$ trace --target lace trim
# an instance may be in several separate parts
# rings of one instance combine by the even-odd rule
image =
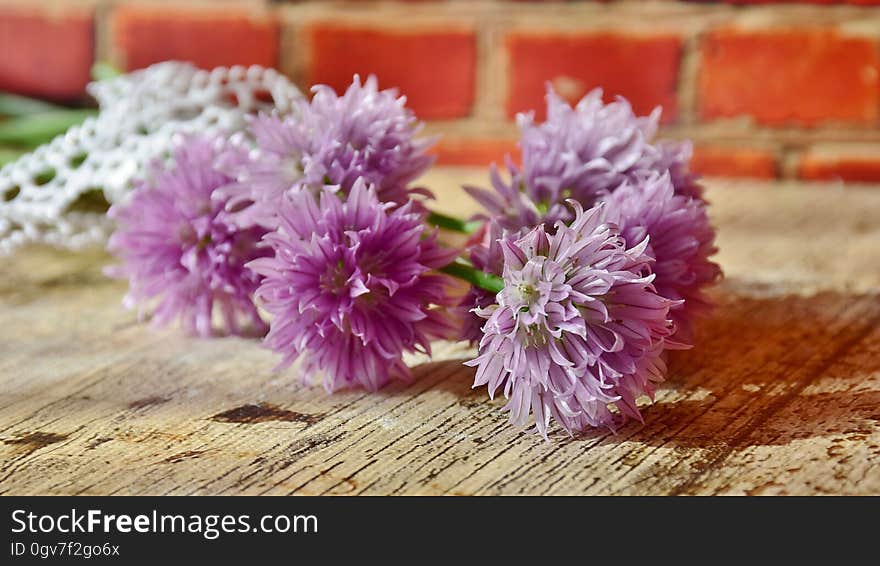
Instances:
[[[303,95],[288,79],[274,70],[256,66],[201,70],[187,63],[165,62],[111,80],[89,84],[88,91],[100,104],[100,113],[0,170],[0,254],[8,253],[24,243],[40,243],[75,249],[104,242],[112,227],[103,210],[106,205],[122,201],[130,191],[133,180],[143,173],[146,164],[169,153],[174,135],[180,133],[237,132],[245,126],[246,115],[262,111],[292,112],[293,101]]]

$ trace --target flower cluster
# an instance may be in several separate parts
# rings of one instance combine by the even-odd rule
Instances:
[[[504,289],[497,294],[497,303],[476,311],[485,321],[479,357],[467,364],[477,366],[475,386],[487,385],[491,397],[502,385],[512,423],[523,427],[533,412],[538,431],[546,437],[551,415],[570,433],[590,426],[613,425],[615,418],[608,407],[616,407],[619,415],[639,416],[634,400],[639,394],[651,392],[651,384],[662,379],[660,354],[664,338],[673,331],[668,315],[673,302],[658,295],[651,285],[655,275],[650,274],[651,257],[646,253],[647,239],[630,248],[613,225],[605,223],[601,205],[585,213],[576,200],[573,204],[575,217],[570,226],[559,220],[550,236],[541,224],[516,241],[502,239]]]
[[[274,226],[277,222],[277,210],[283,195],[305,189],[318,193],[326,186],[336,186],[346,194],[360,178],[374,186],[380,201],[402,205],[408,202],[412,194],[424,194],[423,190],[410,188],[409,184],[427,170],[434,160],[426,153],[434,141],[429,138],[416,138],[422,126],[405,106],[405,97],[398,97],[395,90],[378,90],[376,78],[371,75],[363,85],[356,75],[353,83],[341,97],[329,87],[322,85],[314,86],[312,101],[300,100],[290,114],[283,116],[277,114],[253,116],[247,136],[238,136],[235,142],[250,149],[244,156],[239,152],[231,153],[220,161],[220,168],[236,180],[223,190],[243,225],[259,224]]]
[[[659,108],[646,118],[635,115],[629,103],[622,97],[608,104],[603,104],[601,88],[591,91],[573,108],[548,86],[547,101],[547,120],[543,123],[535,123],[534,113],[520,114],[518,118],[522,167],[518,167],[508,158],[507,167],[510,180],[506,181],[496,166],[492,166],[491,177],[492,190],[469,186],[465,188],[486,210],[488,216],[510,231],[525,229],[541,224],[552,228],[558,220],[571,221],[571,211],[566,205],[566,199],[573,199],[588,208],[624,184],[635,181],[649,172],[671,172],[676,193],[699,198],[700,190],[695,177],[687,170],[692,148],[689,143],[663,142],[657,145],[650,143],[656,132],[660,115]]]
[[[228,149],[222,138],[179,137],[170,165],[158,160],[150,165],[148,177],[139,183],[128,202],[111,208],[109,214],[119,225],[109,242],[109,249],[119,257],[122,263],[107,269],[110,276],[129,280],[130,287],[124,303],[130,307],[139,306],[142,312],[155,302],[153,320],[159,326],[180,318],[188,332],[208,337],[216,332],[238,334],[248,330],[264,333],[265,326],[253,302],[253,296],[260,281],[259,276],[245,264],[268,253],[258,245],[266,230],[258,226],[242,229],[236,227],[226,209],[226,201],[217,197],[218,190],[232,180],[216,169],[213,164],[219,155]],[[222,318],[222,324],[216,330],[212,322],[216,311]]]
[[[323,374],[327,391],[357,384],[373,391],[385,385],[390,377],[409,379],[411,374],[402,360],[403,352],[430,352],[430,339],[452,337],[457,329],[446,309],[453,304],[447,292],[448,276],[432,271],[451,262],[458,252],[442,249],[436,241],[436,234],[425,234],[423,215],[413,211],[412,202],[397,208],[378,200],[376,189],[359,178],[343,201],[336,187],[326,187],[317,198],[311,191],[299,191],[284,201],[279,212],[280,228],[264,238],[275,253],[273,257],[256,260],[249,265],[265,278],[257,293],[275,322],[266,339],[268,346],[283,355],[282,368],[305,354],[304,375],[309,380]]]
[[[312,101],[300,100],[291,116],[259,115],[251,118],[249,139],[237,135],[227,140],[182,137],[167,169],[159,164],[136,191],[130,203],[111,212],[120,225],[109,247],[123,262],[111,272],[130,281],[129,303],[160,297],[154,318],[163,324],[179,317],[191,333],[210,336],[215,309],[224,317],[221,329],[237,333],[245,316],[263,333],[267,329],[257,312],[257,303],[271,316],[265,344],[282,354],[282,367],[302,358],[303,376],[311,382],[322,376],[327,390],[358,385],[374,391],[393,378],[407,379],[411,376],[401,357],[408,352],[430,352],[430,340],[455,337],[459,328],[452,317],[451,277],[436,271],[456,258],[458,250],[442,248],[427,227],[423,208],[411,196],[420,191],[409,186],[433,161],[426,151],[431,142],[415,138],[422,127],[394,91],[379,91],[374,76],[362,84],[357,77],[342,97],[325,86],[315,87]]]
[[[357,78],[341,97],[325,86],[315,86],[313,99],[296,102],[293,113],[252,116],[247,132],[227,138],[181,138],[169,161],[154,164],[129,203],[111,209],[119,227],[109,246],[122,262],[111,273],[130,280],[128,303],[153,310],[158,324],[180,318],[187,330],[205,337],[218,331],[267,330],[258,309],[268,316],[267,346],[281,356],[280,369],[296,363],[306,382],[321,382],[328,391],[355,386],[375,391],[394,379],[412,378],[403,356],[417,352],[430,354],[433,339],[465,340],[477,345],[475,386],[487,386],[490,398],[503,391],[512,423],[523,427],[533,420],[536,430],[547,439],[552,420],[571,435],[595,425],[616,428],[628,418],[642,419],[637,402],[665,378],[665,351],[692,345],[695,319],[710,310],[705,288],[721,275],[712,257],[715,239],[697,177],[689,172],[690,144],[654,141],[660,111],[639,118],[623,98],[605,105],[597,89],[572,108],[550,89],[546,122],[537,123],[532,114],[521,115],[521,166],[507,160],[508,181],[494,165],[490,172],[492,189],[467,188],[484,208],[481,225],[464,250],[443,247],[430,223],[466,230],[467,223],[428,211],[413,182],[431,165],[430,139],[417,138],[422,126],[395,91],[379,91],[374,76],[363,83]],[[454,276],[471,283],[463,297],[455,293]]]
[[[503,278],[503,290],[495,297],[477,290],[467,295],[459,308],[473,313],[463,321],[462,338],[479,343],[476,385],[488,384],[490,395],[503,383],[512,422],[522,425],[533,412],[538,430],[545,435],[551,415],[571,434],[589,426],[612,426],[624,416],[640,418],[636,398],[653,395],[654,384],[665,376],[663,350],[689,348],[694,338],[694,320],[710,311],[705,288],[720,278],[720,268],[709,258],[717,251],[698,179],[688,169],[692,146],[686,142],[653,142],[660,111],[639,118],[623,98],[604,105],[601,90],[594,90],[572,108],[550,89],[547,95],[547,120],[537,125],[532,114],[519,115],[521,168],[508,159],[509,183],[494,165],[490,174],[493,190],[467,187],[468,192],[485,207],[486,224],[502,235],[500,249],[484,238],[467,249],[473,267]],[[629,250],[630,264],[619,258],[607,276],[603,253],[590,254],[584,242],[602,242],[608,247]],[[575,343],[567,332],[585,327],[589,330]],[[616,279],[629,282],[626,296],[614,284]],[[621,325],[610,343],[607,323]],[[601,281],[593,295],[578,289]],[[601,316],[590,316],[597,304],[602,306]],[[572,260],[566,251],[573,248],[580,250]],[[641,316],[651,317],[652,325],[644,326]],[[607,365],[606,357],[621,365]]]
[[[659,295],[678,302],[669,313],[676,327],[676,342],[685,345],[693,342],[693,320],[708,313],[710,306],[704,290],[721,276],[720,267],[709,259],[716,251],[714,244],[715,233],[709,222],[704,202],[675,192],[669,172],[662,175],[650,173],[632,183],[628,183],[605,198],[608,220],[617,224],[625,241],[631,243],[649,240],[647,253],[654,259],[653,272],[656,276],[654,285]]]

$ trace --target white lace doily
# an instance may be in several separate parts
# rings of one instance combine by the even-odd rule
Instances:
[[[282,113],[290,112],[293,101],[303,95],[288,79],[276,71],[258,66],[222,68],[205,71],[186,63],[165,62],[111,80],[89,84],[88,90],[99,102],[101,112],[43,146],[0,169],[0,254],[8,253],[24,243],[37,242],[74,249],[103,242],[109,233],[110,222],[95,204],[121,202],[148,161],[168,153],[174,134],[189,133],[236,132],[244,127],[246,114],[275,109]]]

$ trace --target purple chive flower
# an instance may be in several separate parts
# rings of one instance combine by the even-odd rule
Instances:
[[[127,307],[139,306],[143,310],[154,304],[153,322],[162,326],[177,318],[190,333],[206,337],[213,334],[212,318],[216,310],[222,320],[221,333],[265,332],[266,328],[255,307],[253,297],[259,283],[259,276],[244,264],[269,252],[257,245],[266,231],[258,226],[240,230],[233,224],[222,200],[216,198],[216,189],[230,182],[230,178],[219,172],[213,166],[215,159],[224,149],[224,140],[217,138],[180,137],[169,166],[157,160],[149,168],[147,178],[141,181],[126,204],[113,206],[108,214],[119,224],[107,247],[122,263],[107,269],[108,275],[129,281],[130,288],[124,302]]]
[[[543,223],[550,230],[557,220],[571,221],[571,212],[564,202],[570,197],[586,208],[590,208],[604,195],[647,171],[665,172],[672,169],[676,191],[693,196],[699,195],[699,187],[688,169],[691,145],[669,142],[652,145],[651,141],[657,130],[660,108],[645,117],[636,116],[628,102],[621,97],[608,104],[603,104],[601,88],[591,91],[573,108],[548,86],[546,122],[536,124],[532,113],[518,115],[522,166],[518,167],[508,158],[507,165],[510,180],[506,181],[494,164],[491,171],[492,190],[470,187],[465,188],[505,230],[517,232]]]
[[[675,303],[658,295],[652,287],[651,258],[646,254],[647,240],[628,248],[614,226],[604,223],[602,205],[585,212],[576,201],[571,201],[575,218],[570,227],[558,221],[555,234],[549,235],[541,224],[518,240],[502,239],[504,287],[494,304],[476,312],[486,320],[477,358],[466,364],[477,367],[475,386],[487,385],[491,397],[500,387],[509,400],[506,407],[513,425],[525,426],[533,412],[537,430],[546,438],[551,416],[571,435],[590,426],[615,426],[626,416],[641,419],[636,399],[642,395],[653,396],[654,384],[662,380],[665,370],[661,354],[665,339],[673,329],[668,310]]]
[[[676,194],[700,200],[703,198],[703,188],[698,181],[700,177],[690,171],[690,162],[693,155],[693,147],[691,141],[680,141],[664,140],[656,144],[660,154],[656,162],[647,169],[661,174],[665,171],[669,172],[673,188]]]
[[[252,119],[249,130],[255,148],[244,161],[234,154],[220,164],[237,181],[223,191],[231,197],[230,205],[239,210],[242,222],[274,223],[281,196],[300,186],[318,193],[327,185],[337,186],[347,194],[359,177],[374,186],[380,201],[404,205],[414,193],[431,194],[421,189],[412,189],[407,186],[428,169],[434,160],[426,151],[435,142],[431,138],[416,138],[423,126],[405,105],[406,100],[393,89],[378,91],[376,78],[371,75],[363,85],[356,74],[353,83],[341,97],[329,87],[322,84],[314,87],[312,101],[301,100],[289,116],[260,115]],[[247,143],[239,137],[238,144]]]
[[[625,185],[606,197],[606,219],[617,224],[627,245],[634,245],[649,238],[647,253],[656,260],[652,268],[655,275],[654,286],[658,294],[676,302],[669,313],[676,326],[674,341],[684,345],[693,342],[693,319],[706,313],[711,307],[703,291],[721,276],[720,266],[708,259],[717,251],[714,245],[715,233],[709,222],[704,201],[675,193],[669,173],[661,175],[652,173],[643,178]]]
[[[275,252],[275,257],[256,260],[249,265],[265,278],[256,295],[273,317],[266,345],[283,355],[282,368],[302,356],[304,376],[308,382],[322,374],[327,391],[358,385],[374,391],[393,378],[411,379],[402,357],[405,352],[429,352],[431,338],[450,338],[457,330],[447,309],[454,303],[447,292],[451,279],[433,270],[450,263],[458,251],[440,248],[434,234],[426,234],[423,215],[413,211],[412,202],[396,208],[390,203],[379,202],[375,189],[362,180],[356,180],[345,200],[335,187],[329,187],[316,196],[309,190],[294,191],[283,200],[279,210],[280,228],[263,239]]]

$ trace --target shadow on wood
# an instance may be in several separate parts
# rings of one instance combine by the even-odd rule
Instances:
[[[670,362],[670,378],[658,394],[657,403],[643,410],[647,425],[630,424],[615,439],[661,445],[731,449],[753,444],[784,445],[798,439],[843,434],[869,434],[880,420],[880,378],[880,300],[874,295],[853,296],[834,292],[825,292],[810,296],[754,297],[727,294],[712,318],[704,323],[695,350],[673,353]]]

